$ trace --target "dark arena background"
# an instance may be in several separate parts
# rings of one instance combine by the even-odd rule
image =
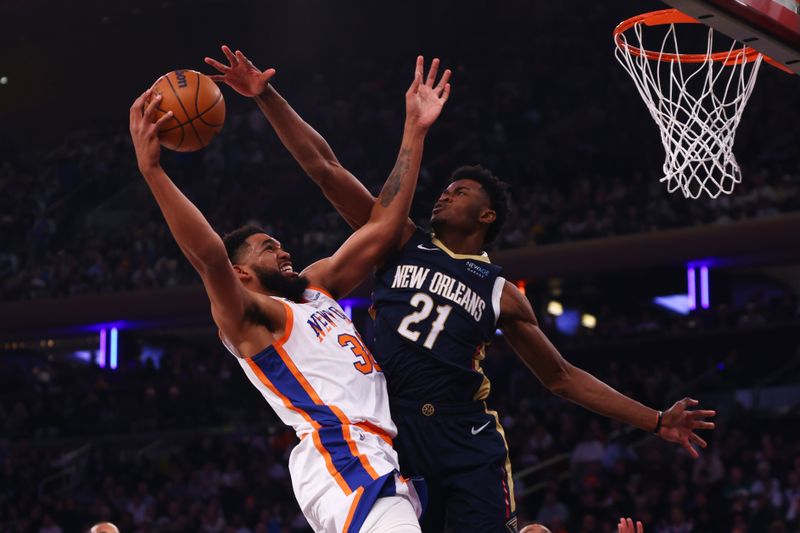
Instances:
[[[688,395],[717,412],[715,430],[702,433],[710,445],[694,461],[680,447],[586,411],[548,392],[497,335],[483,366],[493,385],[488,404],[499,411],[509,442],[520,525],[541,522],[555,532],[615,531],[620,517],[631,516],[653,532],[800,532],[800,108],[797,78],[764,64],[734,144],[744,177],[731,195],[690,201],[659,183],[664,155],[657,128],[630,79],[614,58],[611,30],[626,17],[667,6],[651,0],[426,2],[190,0],[57,2],[6,0],[0,4],[0,467],[0,532],[83,532],[99,521],[113,521],[122,532],[311,532],[292,493],[286,460],[298,439],[277,418],[219,342],[200,280],[179,251],[137,168],[127,124],[130,103],[159,76],[178,67],[211,73],[204,56],[221,57],[220,44],[244,51],[259,68],[276,67],[275,87],[329,142],[342,162],[376,194],[392,167],[403,128],[403,99],[418,53],[453,69],[451,98],[429,136],[411,218],[422,227],[452,168],[481,163],[512,185],[513,213],[490,255],[528,296],[546,334],[567,359],[648,406],[662,410]],[[222,133],[206,148],[188,155],[164,151],[164,166],[220,233],[253,220],[280,237],[298,269],[333,251],[351,231],[291,157],[254,104],[223,85],[228,114]],[[372,339],[367,285],[341,303],[370,343]]]

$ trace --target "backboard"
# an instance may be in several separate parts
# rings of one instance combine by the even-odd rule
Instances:
[[[697,19],[720,32],[761,52],[784,65],[796,73],[800,74],[800,2],[796,0],[662,0],[667,4]]]

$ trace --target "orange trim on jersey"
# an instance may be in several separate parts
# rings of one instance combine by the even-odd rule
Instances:
[[[286,318],[283,336],[272,344],[276,349],[283,346],[289,339],[292,332],[294,319],[293,312],[290,306],[281,300],[284,307],[286,314]]]
[[[349,533],[349,529],[356,511],[362,495],[364,490],[363,487],[359,487],[356,491],[354,499],[350,507],[343,529],[343,533]]]
[[[389,434],[384,431],[383,429],[372,424],[369,422],[366,421],[353,424],[363,430],[373,434],[379,437],[392,447],[393,445],[393,441]]]
[[[368,460],[368,458],[359,451],[355,442],[352,437],[350,428],[349,420],[348,423],[342,425],[342,432],[344,439],[347,443],[352,455],[358,457],[359,460],[364,468],[373,480],[377,479],[379,476]],[[337,418],[347,420],[347,417],[336,406],[329,406],[332,411],[336,414]]]
[[[323,458],[330,475],[334,478],[339,486],[346,495],[352,494],[352,490],[334,466],[329,452],[325,449],[320,440],[316,430],[320,429],[320,425],[315,421],[303,410],[293,405],[291,401],[276,388],[261,370],[255,362],[248,358],[246,360],[250,368],[262,383],[274,394],[281,399],[287,409],[294,411],[302,416],[305,420],[311,424],[314,429],[311,433],[313,442],[315,446]]]
[[[349,428],[350,422],[346,416],[339,408],[332,404],[325,404],[295,364],[283,347],[276,344],[275,347],[279,355],[286,366],[315,404],[320,405],[326,405],[336,416],[342,426],[342,435],[354,457],[358,457],[364,468],[373,479],[377,479],[379,476],[369,462],[368,458],[362,454],[360,454],[356,444],[352,439]]]
[[[311,434],[314,445],[323,456],[324,460],[329,473],[335,480],[344,493],[349,496],[352,492],[352,490],[342,476],[340,472],[338,472],[332,462],[332,459],[329,453],[324,447],[317,431],[313,431]],[[320,427],[315,423],[317,430]]]
[[[314,290],[323,294],[330,298],[335,300],[336,299],[332,296],[330,292],[323,288],[318,286],[309,285],[307,288],[313,290]]]

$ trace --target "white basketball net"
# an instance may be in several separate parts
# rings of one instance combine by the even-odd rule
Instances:
[[[664,177],[659,181],[666,182],[669,193],[680,190],[686,198],[698,199],[704,193],[714,199],[722,193],[730,194],[737,183],[741,182],[741,171],[733,153],[733,148],[736,130],[747,102],[752,92],[763,56],[759,54],[754,61],[743,61],[745,52],[740,43],[734,42],[728,52],[729,65],[711,60],[714,30],[709,27],[705,60],[701,63],[685,63],[663,56],[667,54],[679,54],[675,24],[670,24],[662,41],[659,55],[662,59],[648,59],[642,37],[643,23],[638,23],[631,28],[638,42],[632,46],[642,52],[638,55],[632,52],[624,32],[621,36],[626,46],[616,46],[615,56],[631,77],[659,128],[666,156],[663,166]],[[667,44],[675,49],[665,53]]]

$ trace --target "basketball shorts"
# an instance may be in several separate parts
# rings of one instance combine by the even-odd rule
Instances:
[[[510,464],[504,435],[495,413],[487,409],[484,402],[438,405],[434,403],[413,402],[391,399],[392,417],[398,429],[398,435],[393,444],[399,456],[402,473],[407,476],[424,477],[427,490],[427,502],[425,512],[420,522],[424,533],[517,533],[517,523]]]
[[[379,498],[399,497],[405,499],[414,511],[414,519],[422,514],[422,503],[415,484],[401,477],[396,452],[385,438],[354,425],[324,427],[305,435],[291,453],[289,464],[294,493],[304,515],[315,532],[322,533],[352,533],[359,532]],[[373,531],[395,531],[385,528],[384,519],[380,523],[382,528]],[[397,533],[415,530],[399,529]]]

